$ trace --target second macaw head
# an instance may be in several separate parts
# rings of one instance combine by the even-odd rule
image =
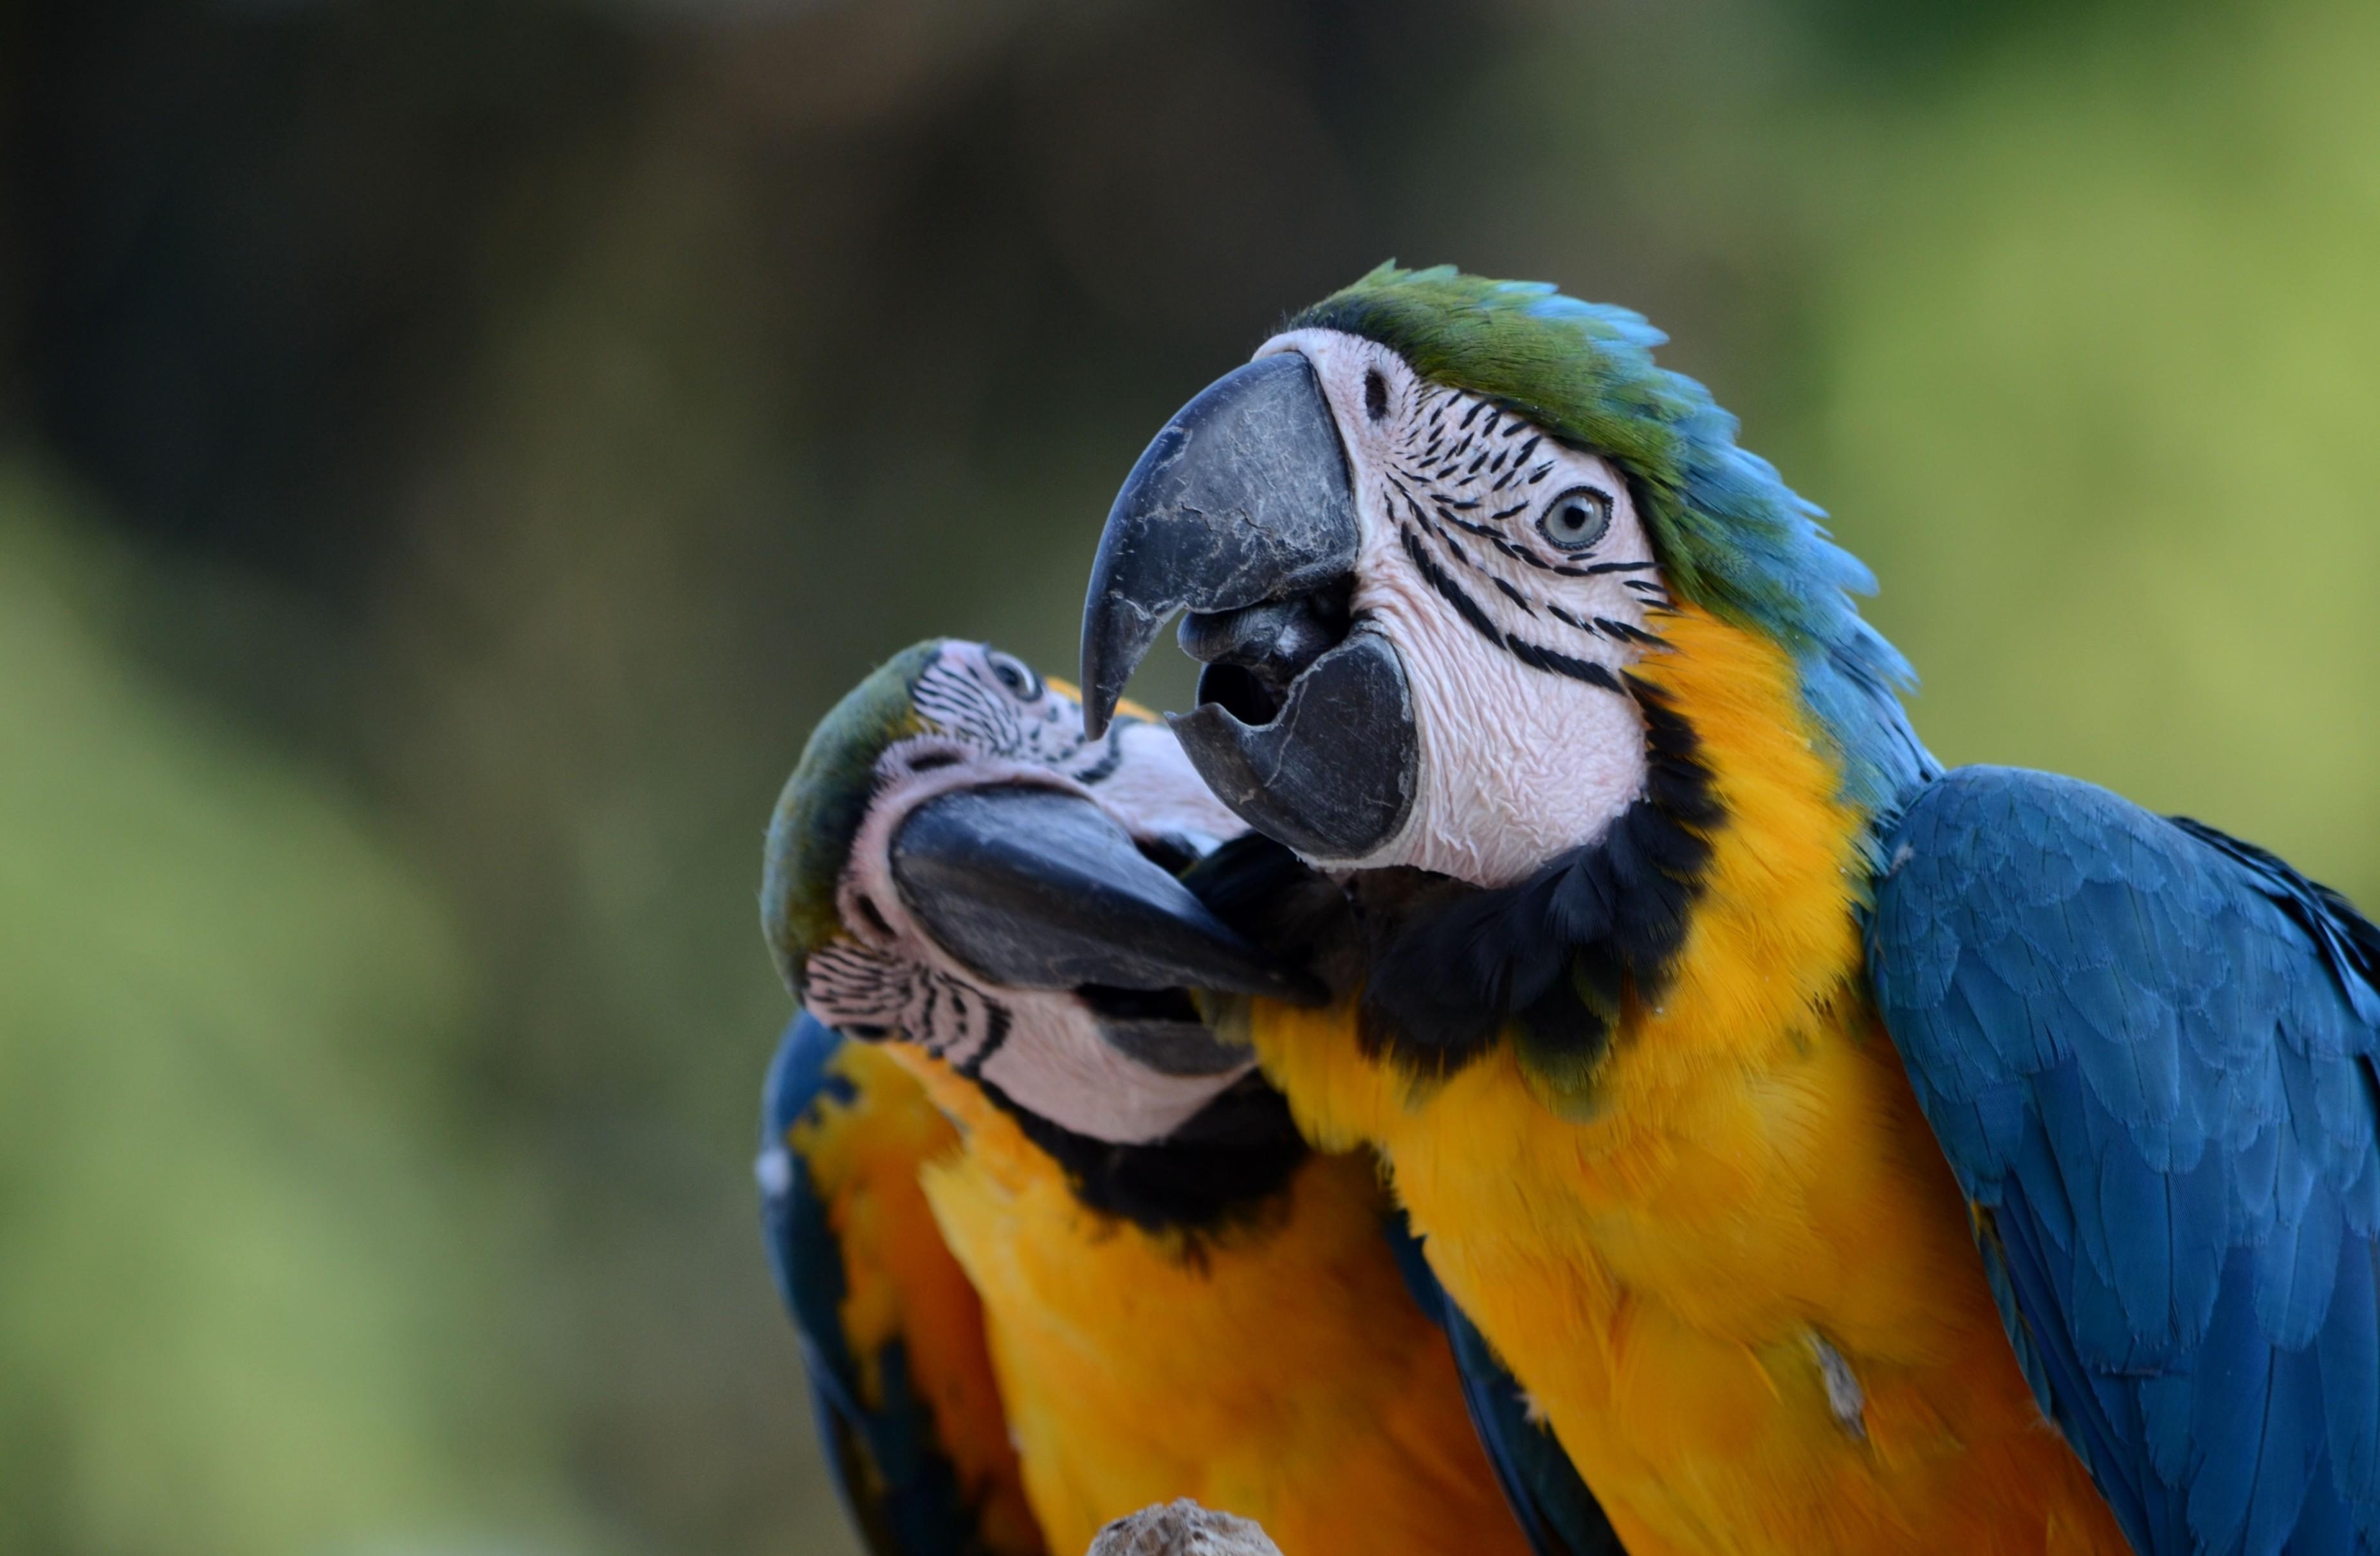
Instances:
[[[856,1039],[908,1042],[944,1061],[1013,1111],[1109,1147],[1163,1141],[1250,1074],[1252,1055],[1214,1039],[1187,995],[1188,988],[1294,996],[1305,985],[1207,912],[1175,873],[1245,827],[1206,788],[1163,726],[1128,715],[1087,737],[1078,700],[1013,656],[977,643],[933,639],[899,653],[843,699],[814,732],[778,805],[768,835],[762,900],[763,927],[783,974],[811,1014]]]
[[[1238,813],[1312,862],[1335,867],[1416,866],[1484,887],[1512,886],[1559,855],[1602,838],[1668,780],[1675,808],[1706,811],[1689,781],[1692,709],[1672,712],[1636,674],[1676,611],[1701,611],[1773,640],[1791,661],[1803,701],[1860,809],[1881,810],[1925,764],[1891,693],[1907,667],[1849,602],[1871,581],[1767,463],[1734,444],[1735,423],[1697,383],[1653,364],[1658,334],[1627,310],[1585,304],[1540,285],[1385,267],[1307,311],[1183,409],[1146,451],[1115,503],[1095,565],[1084,628],[1084,673],[1094,730],[1167,618],[1186,607],[1182,645],[1206,664],[1196,710],[1174,724],[1197,768]]]

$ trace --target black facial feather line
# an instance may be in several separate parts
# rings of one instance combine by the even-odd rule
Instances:
[[[974,664],[956,665],[939,659],[920,675],[912,699],[919,713],[949,735],[993,757],[1050,766],[1086,784],[1097,784],[1113,774],[1122,763],[1121,724],[1112,724],[1099,742],[1087,740],[1078,716],[1070,716],[1067,704],[1045,691],[1026,704],[1008,690],[982,679]]]
[[[804,968],[802,991],[805,1002],[855,1039],[873,1041],[894,1036],[915,1043],[933,1056],[951,1059],[961,1073],[973,1076],[1005,1039],[1013,1018],[1002,1004],[959,980],[847,941],[836,941],[814,953]]]
[[[1546,560],[1511,523],[1532,509],[1526,499],[1497,510],[1485,521],[1470,517],[1486,505],[1481,496],[1458,497],[1440,483],[1476,437],[1500,440],[1508,446],[1493,450],[1492,470],[1504,470],[1493,490],[1500,492],[1544,441],[1542,433],[1516,415],[1508,419],[1485,400],[1435,388],[1427,392],[1427,427],[1436,428],[1451,402],[1466,407],[1456,424],[1464,438],[1440,457],[1436,436],[1416,458],[1413,447],[1424,429],[1409,422],[1391,452],[1385,478],[1393,495],[1383,498],[1387,521],[1399,525],[1404,548],[1424,578],[1475,631],[1527,665],[1616,691],[1619,686],[1601,665],[1550,646],[1533,643],[1503,630],[1419,538],[1426,533],[1455,569],[1477,575],[1527,617],[1538,618],[1541,610],[1575,633],[1645,647],[1659,647],[1658,635],[1600,614],[1582,617],[1479,565],[1454,537],[1453,530],[1488,542],[1500,554],[1542,574],[1579,578],[1651,571],[1650,561],[1616,561],[1580,565]],[[1470,482],[1492,449],[1483,446],[1453,481],[1459,486]],[[1401,523],[1396,509],[1400,498],[1413,523]],[[1546,464],[1528,478],[1532,485],[1552,468]],[[1473,427],[1484,409],[1488,419]]]
[[[1596,662],[1576,658],[1503,631],[1461,585],[1431,556],[1419,533],[1408,525],[1400,528],[1404,549],[1422,577],[1482,638],[1528,666],[1572,678],[1617,693],[1622,688],[1609,668]]]

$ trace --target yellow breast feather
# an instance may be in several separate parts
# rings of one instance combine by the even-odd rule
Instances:
[[[1531,1392],[1633,1552],[2123,1551],[2121,1538],[2077,1459],[2039,1415],[2000,1327],[1961,1198],[1865,994],[1854,915],[1861,827],[1799,706],[1791,664],[1766,640],[1687,607],[1638,670],[1691,717],[1726,813],[1674,975],[1654,1003],[1625,1009],[1584,1112],[1549,1108],[1506,1045],[1443,1079],[1417,1079],[1364,1053],[1351,1012],[1258,1005],[1251,1029],[1267,1073],[1316,1138],[1378,1146],[1439,1275]]]
[[[845,1042],[829,1065],[852,1085],[848,1100],[822,1099],[812,1114],[789,1131],[786,1145],[804,1159],[835,1234],[844,1272],[844,1331],[861,1370],[859,1388],[871,1406],[884,1403],[880,1358],[887,1343],[898,1342],[905,1353],[909,1384],[924,1397],[965,1498],[979,1511],[979,1526],[992,1556],[1037,1556],[1046,1549],[1027,1501],[986,1338],[982,1303],[941,1234],[919,1178],[928,1164],[960,1149],[958,1134],[917,1082],[882,1050]]]
[[[1406,1294],[1381,1231],[1388,1200],[1369,1154],[1312,1157],[1261,1221],[1203,1234],[1155,1234],[1088,1211],[1013,1121],[941,1062],[905,1047],[892,1050],[960,1124],[967,1149],[938,1159],[924,1184],[946,1238],[983,1299],[993,1357],[1032,1504],[1054,1550],[1082,1550],[1100,1525],[1152,1502],[1185,1496],[1259,1520],[1287,1556],[1442,1556],[1449,1552],[1524,1556],[1525,1546],[1468,1421],[1448,1345]]]

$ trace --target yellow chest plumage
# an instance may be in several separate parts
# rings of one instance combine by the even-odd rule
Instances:
[[[1350,1013],[1259,1006],[1252,1029],[1267,1070],[1318,1139],[1379,1147],[1438,1272],[1535,1398],[1636,1556],[1670,1552],[2122,1552],[2122,1540],[2078,1461],[2037,1412],[2000,1326],[1960,1197],[1866,999],[1853,920],[1856,820],[1835,800],[1836,776],[1809,738],[1782,656],[1751,636],[1689,611],[1640,673],[1665,685],[1694,723],[1727,813],[1677,972],[1657,1004],[1625,1013],[1586,1107],[1547,1100],[1505,1048],[1441,1081],[1418,1082],[1362,1053]]]
[[[1276,1214],[1262,1224],[1220,1234],[1196,1248],[1088,1213],[1010,1119],[937,1062],[901,1050],[902,1059],[960,1124],[966,1145],[927,1168],[923,1185],[943,1234],[982,1300],[985,1331],[1028,1499],[1051,1551],[1082,1550],[1101,1524],[1150,1503],[1185,1496],[1259,1520],[1288,1556],[1437,1556],[1455,1551],[1519,1556],[1526,1550],[1466,1416],[1447,1345],[1406,1295],[1380,1231],[1386,1198],[1368,1154],[1314,1158],[1301,1167]]]

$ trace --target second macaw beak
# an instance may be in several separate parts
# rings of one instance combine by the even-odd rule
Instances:
[[[925,801],[900,822],[892,842],[892,873],[902,900],[922,929],[950,955],[993,983],[1017,988],[1148,991],[1205,989],[1313,1003],[1322,995],[1313,979],[1279,962],[1221,922],[1172,874],[1142,855],[1127,833],[1097,804],[1076,795],[1034,785],[991,785],[953,791]]]
[[[1087,726],[1096,735],[1167,619],[1186,607],[1182,647],[1206,663],[1194,712],[1169,717],[1186,754],[1215,794],[1253,826],[1313,860],[1355,862],[1378,851],[1405,826],[1418,786],[1419,748],[1410,687],[1394,646],[1348,608],[1362,537],[1346,455],[1333,415],[1306,357],[1286,351],[1260,358],[1217,381],[1177,413],[1142,455],[1114,502],[1097,553],[1085,612],[1082,667]]]

